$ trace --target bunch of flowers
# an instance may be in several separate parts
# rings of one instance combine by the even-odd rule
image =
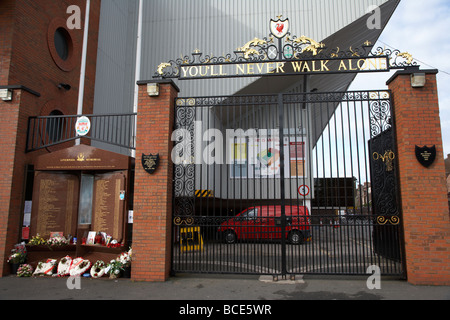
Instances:
[[[38,233],[36,236],[32,237],[32,238],[29,242],[28,244],[32,246],[44,245],[46,244],[46,240],[45,240],[41,237],[40,236]]]
[[[47,241],[47,245],[51,247],[54,246],[54,247],[58,247],[62,246],[69,245],[69,239],[68,241],[65,237],[61,237],[60,236],[51,238]]]
[[[109,243],[107,240],[107,247],[110,248],[117,248],[122,246],[117,240],[113,239],[114,240],[110,240]]]
[[[127,252],[122,253],[117,259],[119,261],[123,264],[124,267],[127,267],[131,265],[132,257],[132,249],[130,248],[131,249]]]
[[[26,255],[21,252],[15,252],[10,255],[7,261],[8,263],[15,264],[19,264],[24,263],[26,259]]]
[[[26,260],[26,250],[24,245],[17,245],[16,244],[15,249],[11,250],[11,254],[8,258],[7,262],[13,264],[23,264]]]
[[[17,277],[31,277],[33,273],[33,269],[31,265],[27,264],[23,264],[21,265],[20,265],[17,271]]]
[[[120,276],[120,272],[124,270],[123,267],[123,263],[117,259],[115,260],[111,260],[107,268],[108,271],[107,272],[110,276],[110,278],[117,278]]]

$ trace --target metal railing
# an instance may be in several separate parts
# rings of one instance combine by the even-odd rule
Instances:
[[[81,137],[76,134],[75,128],[77,120],[80,116],[74,115],[60,115],[48,116],[30,117],[28,121],[26,152],[31,152],[83,138],[101,142],[132,150],[135,150],[136,122],[136,113],[128,114],[83,115],[91,121],[91,128],[89,132],[86,136]]]

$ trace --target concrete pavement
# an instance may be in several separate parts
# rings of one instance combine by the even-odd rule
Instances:
[[[12,276],[0,278],[0,300],[18,300],[22,299],[33,300],[163,300],[194,301],[217,300],[221,301],[278,300],[288,301],[293,300],[450,300],[450,287],[413,286],[404,281],[381,279],[381,289],[370,290],[367,286],[367,277],[339,279],[335,277],[329,278],[298,278],[294,281],[289,280],[274,282],[270,278],[254,276],[196,275],[178,275],[163,283],[150,283],[134,282],[127,279],[110,280],[106,278],[98,279],[90,279],[82,278],[78,283],[74,281],[68,283],[68,278],[17,278]]]

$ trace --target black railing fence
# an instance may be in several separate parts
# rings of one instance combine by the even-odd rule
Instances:
[[[82,137],[78,136],[75,129],[77,121],[80,116],[74,115],[59,115],[32,117],[29,118],[27,136],[26,152],[30,152],[46,148],[81,138],[86,138],[94,141],[98,141],[132,150],[135,149],[136,118],[137,114],[132,113],[128,114],[82,115],[89,119],[91,124],[89,133]]]

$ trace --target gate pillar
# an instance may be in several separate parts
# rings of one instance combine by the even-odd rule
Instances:
[[[413,285],[450,285],[450,226],[442,139],[436,78],[437,70],[424,70],[412,69],[397,72],[387,83],[393,95],[395,118],[396,135],[398,150],[399,176],[403,218],[405,254],[405,263],[408,280]],[[437,153],[435,162],[428,168],[421,165],[417,159],[415,149],[416,145],[420,147],[426,146],[431,147],[436,145]],[[417,77],[425,78],[426,82],[417,84]]]
[[[169,278],[171,263],[171,237],[173,166],[171,158],[172,146],[171,138],[174,120],[174,102],[179,90],[171,80],[160,80],[156,81],[139,81],[139,97],[137,121],[136,146],[135,183],[134,189],[133,244],[133,256],[132,279],[138,281],[165,281]],[[160,159],[159,165],[154,173],[150,174],[145,171],[141,162],[143,154],[159,155]],[[159,95],[153,96],[148,90],[153,83],[159,86]]]

